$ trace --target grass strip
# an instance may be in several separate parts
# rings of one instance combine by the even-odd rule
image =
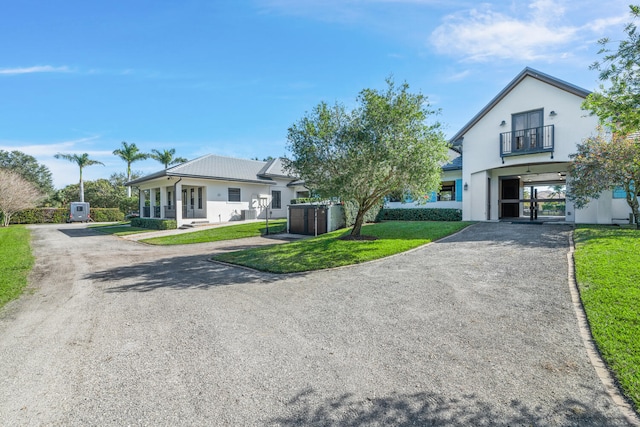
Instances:
[[[465,222],[386,221],[362,227],[362,235],[374,236],[379,239],[370,241],[362,240],[358,241],[340,240],[341,236],[348,234],[350,230],[339,230],[306,240],[286,244],[276,245],[216,255],[213,259],[273,273],[288,273],[309,271],[336,267],[360,263],[377,259],[409,250],[457,232],[472,223]]]
[[[142,242],[155,245],[176,245],[212,242],[245,238],[250,237],[257,237],[266,234],[266,226],[265,222],[253,222],[236,225],[215,227],[200,231],[177,234],[167,236],[145,239],[141,240]],[[269,220],[269,234],[276,234],[286,231],[286,219]]]
[[[576,247],[575,258],[576,276],[582,300],[590,325],[593,336],[606,363],[613,372],[624,393],[633,403],[636,410],[640,410],[640,231],[633,229],[620,229],[616,227],[590,226],[576,229],[574,235]]]
[[[134,227],[126,225],[117,225],[115,226],[91,227],[94,230],[101,233],[120,236],[158,231],[146,228]]]
[[[30,231],[23,226],[0,227],[0,258],[2,261],[0,264],[0,308],[8,302],[20,296],[27,283],[27,277],[34,263],[34,258],[31,252],[30,243]]]

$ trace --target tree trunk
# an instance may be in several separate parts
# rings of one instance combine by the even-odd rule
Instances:
[[[358,237],[361,233],[361,229],[364,221],[364,218],[366,211],[362,211],[361,207],[357,212],[356,218],[352,231],[350,235],[354,237]]]
[[[80,179],[79,186],[79,192],[80,202],[84,202],[84,192],[83,181],[84,180]]]

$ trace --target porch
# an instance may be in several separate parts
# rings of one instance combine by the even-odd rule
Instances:
[[[206,188],[201,186],[186,186],[182,187],[178,184],[172,186],[158,187],[140,190],[140,213],[142,218],[165,219],[172,219],[176,220],[189,219],[207,219]],[[176,211],[180,212],[179,219]]]

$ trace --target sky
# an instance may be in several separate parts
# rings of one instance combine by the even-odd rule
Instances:
[[[599,87],[598,74],[588,66],[599,58],[597,41],[605,36],[616,42],[624,37],[623,26],[631,20],[627,0],[460,1],[456,0],[135,0],[89,1],[2,0],[0,31],[0,150],[18,150],[31,155],[51,170],[56,189],[78,181],[78,166],[53,156],[57,153],[88,154],[93,159],[105,163],[84,168],[84,180],[93,180],[126,170],[126,164],[112,153],[124,141],[135,144],[144,152],[175,148],[177,156],[192,159],[207,154],[260,159],[287,155],[287,129],[322,101],[355,107],[357,94],[365,88],[383,89],[390,75],[397,83],[408,82],[411,92],[422,92],[440,114],[433,119],[443,123],[447,138],[458,131],[526,66],[533,68],[592,91]],[[145,175],[160,170],[163,165],[152,159],[134,163],[133,169]]]

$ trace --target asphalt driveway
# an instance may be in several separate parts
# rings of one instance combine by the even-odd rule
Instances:
[[[0,312],[0,425],[562,425],[626,425],[625,419],[609,398],[589,361],[579,334],[567,281],[568,226],[478,224],[454,236],[410,252],[364,265],[291,276],[262,274],[209,262],[208,255],[234,247],[271,243],[266,239],[172,247],[153,247],[97,233],[80,224],[33,227],[33,244],[37,260],[29,293]]]

